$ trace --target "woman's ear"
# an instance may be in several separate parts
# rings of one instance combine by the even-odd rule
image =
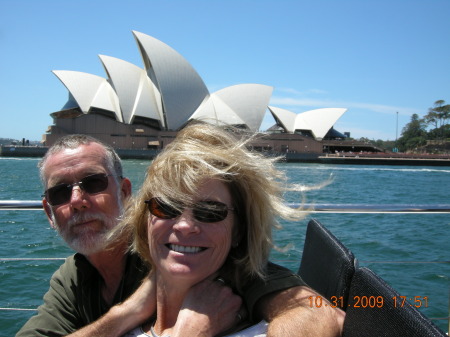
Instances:
[[[239,223],[235,223],[235,224],[232,236],[232,245],[231,243],[232,248],[237,248],[242,239],[242,235],[238,229]]]

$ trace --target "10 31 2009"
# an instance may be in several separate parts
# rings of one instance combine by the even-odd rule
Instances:
[[[381,308],[386,305],[390,305],[395,308],[401,308],[407,305],[411,305],[417,308],[424,307],[428,307],[428,296],[416,296],[412,297],[402,296],[396,296],[387,299],[382,296],[354,296],[346,306],[343,296],[331,296],[329,301],[325,298],[319,295],[317,296],[311,296],[308,298],[310,307],[314,307],[319,308],[325,306],[344,309],[345,307],[360,308]]]

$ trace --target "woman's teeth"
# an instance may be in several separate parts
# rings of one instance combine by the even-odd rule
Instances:
[[[181,253],[197,253],[203,250],[201,247],[191,246],[184,246],[172,244],[169,244],[169,249]]]

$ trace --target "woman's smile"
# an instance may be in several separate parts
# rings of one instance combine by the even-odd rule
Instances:
[[[188,254],[192,254],[201,252],[207,249],[206,247],[192,246],[186,246],[182,245],[172,244],[168,243],[170,244],[166,244],[166,246],[169,250],[174,251],[178,253]]]

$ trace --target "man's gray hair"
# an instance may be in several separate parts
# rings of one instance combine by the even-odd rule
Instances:
[[[105,164],[109,171],[114,174],[116,179],[123,176],[123,172],[121,160],[115,150],[109,145],[93,137],[87,135],[79,134],[74,134],[60,137],[48,150],[45,155],[42,159],[38,164],[40,178],[45,188],[46,187],[45,168],[46,163],[49,157],[57,153],[66,149],[74,149],[82,145],[87,145],[91,143],[96,143],[102,146],[105,150]]]

